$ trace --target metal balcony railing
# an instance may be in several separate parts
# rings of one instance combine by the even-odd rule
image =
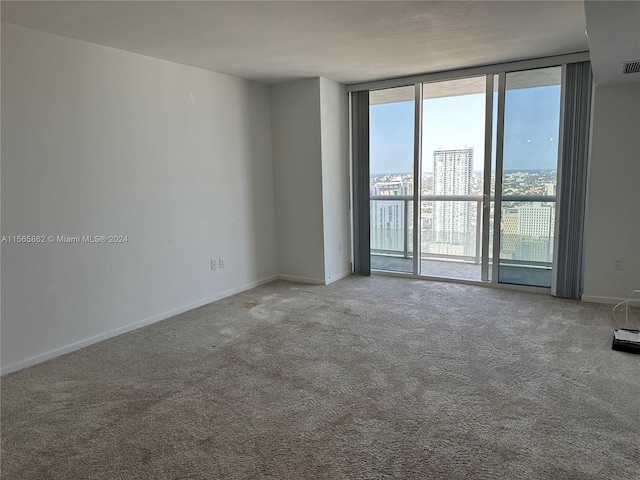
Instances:
[[[421,260],[436,259],[454,260],[479,264],[481,260],[482,236],[482,211],[483,195],[420,195],[421,202],[475,202],[475,215],[474,255],[457,255],[432,252],[420,252]],[[381,248],[385,245],[375,245],[375,231],[380,229],[376,227],[377,221],[372,220],[372,241],[371,254],[395,256],[403,258],[409,258],[413,248],[409,227],[411,223],[409,215],[410,209],[413,203],[413,196],[407,195],[371,195],[370,199],[371,203],[378,202],[397,202],[401,207],[401,219],[393,218],[394,222],[400,224],[400,231],[402,232],[401,249],[395,248]],[[508,203],[527,203],[531,202],[542,203],[555,203],[557,197],[548,195],[506,195],[502,197],[503,206]],[[522,258],[517,260],[501,259],[501,263],[516,263],[521,265],[545,267],[549,266],[550,262],[533,261]],[[550,249],[552,237],[548,237],[547,241]],[[502,235],[513,240],[514,236]],[[397,230],[395,229],[383,228],[382,230]],[[493,202],[493,195],[489,200]]]

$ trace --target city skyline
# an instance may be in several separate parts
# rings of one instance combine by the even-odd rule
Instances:
[[[452,257],[472,261],[477,253],[480,211],[479,200],[472,198],[482,193],[482,176],[474,173],[468,181],[453,183],[445,182],[446,171],[456,169],[462,174],[457,177],[466,177],[469,173],[463,164],[471,160],[471,154],[463,150],[443,152],[443,164],[450,163],[439,172],[423,172],[422,195],[446,195],[469,196],[470,201],[455,201],[423,199],[420,203],[421,257],[429,258]],[[549,265],[553,257],[553,245],[555,214],[555,204],[554,200],[535,201],[509,200],[507,196],[502,205],[502,218],[500,226],[500,258],[504,260],[532,262],[541,265]],[[371,251],[383,255],[406,254],[411,242],[407,237],[413,229],[409,214],[413,201],[410,197],[413,185],[411,174],[373,175],[369,192],[376,197],[371,199]],[[505,174],[504,195],[555,195],[555,170],[532,172],[515,172]],[[494,226],[490,224],[490,233]]]

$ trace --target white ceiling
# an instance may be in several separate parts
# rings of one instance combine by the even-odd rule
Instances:
[[[640,81],[640,73],[623,75],[622,68],[624,62],[640,60],[640,1],[597,1],[587,0],[585,4],[585,9],[588,32],[588,38],[595,83],[600,84],[617,83],[631,81]]]
[[[568,53],[588,51],[583,1],[447,2],[358,1],[354,2],[298,1],[226,2],[155,1],[129,2],[114,1],[63,2],[2,1],[2,21],[215,71],[270,83],[304,77],[321,76],[345,83],[353,83]]]

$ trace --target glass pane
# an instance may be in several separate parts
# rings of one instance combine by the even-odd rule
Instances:
[[[371,269],[413,273],[413,206],[414,180],[413,175],[414,145],[415,90],[413,86],[374,91],[370,92],[370,193]]]
[[[425,275],[480,281],[481,277],[482,200],[484,176],[485,97],[486,76],[423,84],[423,130],[421,216],[421,273]]]
[[[561,84],[561,66],[506,74],[503,177],[502,197],[499,281],[503,283],[550,287],[553,250],[560,108]]]

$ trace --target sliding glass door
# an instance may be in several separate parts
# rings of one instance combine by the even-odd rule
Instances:
[[[370,198],[371,268],[379,270],[413,273],[413,242],[414,230],[413,226],[414,164],[414,134],[415,88],[411,86],[369,92],[370,109],[369,117],[370,139]]]
[[[500,258],[498,270],[498,280],[502,283],[547,287],[551,286],[554,234],[561,90],[561,66],[506,74],[504,106],[504,125],[500,217]]]
[[[370,241],[372,269],[454,279],[547,287],[551,286],[562,67],[532,70],[494,74],[417,84],[369,92]]]
[[[422,155],[421,226],[420,273],[424,275],[481,281],[483,192],[485,174],[484,165],[486,76],[423,84],[422,133]]]

